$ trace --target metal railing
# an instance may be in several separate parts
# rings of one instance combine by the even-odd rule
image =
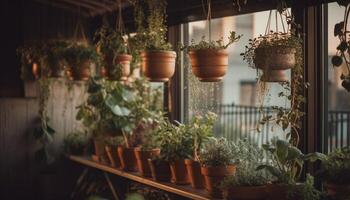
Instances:
[[[332,151],[333,149],[338,148],[345,146],[349,146],[350,144],[350,111],[329,111],[328,114],[328,130],[326,133],[326,140],[328,143],[328,151]]]

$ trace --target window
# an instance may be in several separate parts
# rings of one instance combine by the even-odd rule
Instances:
[[[259,134],[256,129],[261,115],[259,105],[263,102],[265,112],[270,112],[271,106],[276,105],[283,106],[288,109],[290,102],[278,97],[278,93],[283,89],[278,83],[266,83],[267,88],[263,101],[258,91],[262,88],[261,84],[257,83],[257,70],[250,68],[246,62],[242,60],[240,53],[244,52],[246,46],[249,42],[248,40],[265,33],[266,25],[269,14],[269,11],[214,19],[211,22],[211,36],[213,41],[223,37],[226,42],[230,31],[236,31],[237,34],[242,34],[243,38],[238,42],[228,48],[229,56],[229,67],[223,81],[215,83],[207,83],[201,82],[192,74],[188,59],[185,63],[185,86],[185,106],[189,109],[185,115],[185,119],[190,120],[193,115],[198,114],[202,114],[208,111],[218,114],[218,120],[215,126],[215,135],[218,137],[222,136],[232,140],[236,140],[240,138],[246,138],[251,141],[260,144],[267,142],[274,136],[284,136],[282,130],[275,126],[272,132],[270,125],[265,126]],[[188,24],[188,41],[193,40],[198,43],[204,35],[208,40],[208,21],[196,21]],[[270,27],[275,27],[276,22],[272,19]],[[278,21],[279,27],[282,27],[281,22]],[[290,72],[286,73],[290,78]]]

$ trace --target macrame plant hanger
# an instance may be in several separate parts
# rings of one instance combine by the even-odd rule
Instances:
[[[84,27],[81,21],[81,9],[79,5],[78,10],[78,17],[73,37],[74,42],[79,44],[88,45],[88,41],[86,36],[85,33]],[[80,39],[79,37],[79,33],[81,37]]]
[[[211,42],[211,0],[207,0],[207,4],[208,10],[206,10],[205,5],[203,0],[202,1],[202,3],[203,13],[207,15],[207,19],[206,20],[208,23],[208,30],[209,42]]]

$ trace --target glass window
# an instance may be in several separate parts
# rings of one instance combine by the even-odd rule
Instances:
[[[342,86],[342,81],[340,78],[341,74],[348,74],[347,68],[344,63],[339,67],[333,67],[331,60],[336,53],[337,46],[339,45],[339,39],[334,36],[334,25],[344,20],[344,14],[345,8],[340,6],[336,3],[329,3],[328,6],[328,59],[327,72],[328,76],[326,85],[328,90],[328,108],[326,126],[328,130],[326,130],[325,147],[326,147],[325,151],[330,151],[341,146],[350,145],[350,94]],[[348,29],[350,28],[348,25]],[[338,13],[340,14],[333,14]]]
[[[241,40],[228,48],[229,56],[229,67],[223,81],[215,83],[207,83],[201,82],[193,75],[189,64],[185,64],[186,70],[185,78],[187,78],[187,86],[185,86],[188,91],[187,104],[188,110],[187,115],[187,119],[191,119],[194,114],[202,114],[208,111],[218,114],[218,120],[215,127],[215,136],[223,136],[231,140],[235,140],[241,138],[246,138],[253,142],[260,144],[267,142],[272,136],[282,136],[283,131],[276,126],[272,128],[270,124],[263,128],[260,133],[256,130],[260,118],[259,105],[263,104],[263,108],[265,112],[270,112],[271,106],[282,106],[288,109],[290,102],[278,97],[278,93],[283,89],[278,83],[269,83],[263,84],[257,83],[257,70],[249,67],[247,63],[243,60],[240,54],[245,51],[245,47],[251,39],[265,33],[266,26],[269,14],[269,11],[261,12],[237,16],[214,19],[211,22],[211,34],[212,40],[217,40],[222,37],[226,43],[230,31],[234,31],[238,34],[243,34]],[[208,40],[208,21],[197,21],[188,24],[188,30],[189,42],[193,40],[198,43],[204,35]],[[271,20],[271,27],[276,27],[275,21]],[[263,89],[265,98],[259,95]],[[278,25],[281,29],[282,25],[279,20]],[[290,72],[286,73],[290,78]]]

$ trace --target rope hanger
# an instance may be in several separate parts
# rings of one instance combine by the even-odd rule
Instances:
[[[211,42],[211,17],[212,19],[211,12],[211,0],[207,0],[207,4],[208,10],[205,9],[204,0],[202,0],[202,6],[204,15],[205,14],[207,14],[208,29],[209,37],[209,42]]]

